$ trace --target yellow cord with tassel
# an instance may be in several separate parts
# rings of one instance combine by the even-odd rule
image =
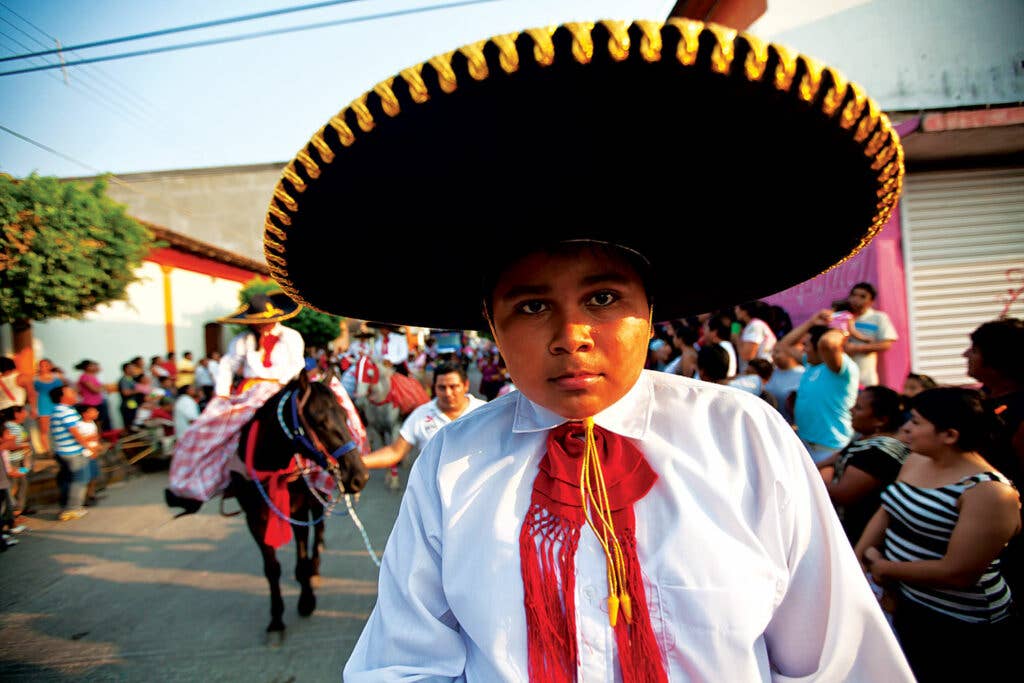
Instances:
[[[614,628],[617,624],[620,609],[627,622],[632,624],[632,603],[627,587],[627,575],[623,553],[615,532],[611,509],[595,439],[593,418],[589,417],[584,419],[586,441],[584,451],[580,482],[580,489],[582,505],[587,522],[593,528],[606,556],[607,572],[609,588],[608,607],[610,625]],[[601,521],[600,530],[595,523],[594,515]]]

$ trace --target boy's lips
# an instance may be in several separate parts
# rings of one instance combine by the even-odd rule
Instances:
[[[585,371],[572,371],[561,374],[548,380],[555,384],[558,388],[572,390],[587,389],[602,378],[602,373]]]

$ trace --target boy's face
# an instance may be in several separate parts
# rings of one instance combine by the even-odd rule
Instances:
[[[87,408],[82,413],[82,419],[86,421],[93,421],[97,419],[99,415],[98,409],[93,408]]]
[[[594,415],[619,400],[633,386],[645,364],[648,341],[652,335],[646,291],[638,272],[624,259],[599,250],[583,247],[569,254],[533,253],[512,264],[500,277],[492,295],[494,333],[514,384],[528,398],[565,418],[578,419]]]

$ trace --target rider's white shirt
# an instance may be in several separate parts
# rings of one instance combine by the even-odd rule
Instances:
[[[911,672],[846,539],[819,474],[791,427],[766,403],[744,391],[646,370],[625,397],[594,417],[597,424],[634,441],[659,477],[650,492],[634,504],[638,552],[652,624],[670,681],[913,681]],[[445,427],[428,444],[413,467],[399,515],[383,556],[376,604],[343,674],[347,683],[403,681],[527,681],[527,634],[518,540],[549,429],[565,421],[516,392],[494,400]],[[606,557],[589,527],[583,526],[576,556],[575,596],[579,681],[620,681],[615,642],[606,611],[607,577]]]
[[[383,358],[389,360],[395,365],[399,365],[408,361],[409,350],[407,338],[405,334],[392,332],[388,332],[385,336],[377,338],[374,343],[374,356],[377,358]]]
[[[239,375],[247,379],[252,378],[272,379],[284,384],[296,376],[304,367],[304,343],[300,333],[293,329],[277,324],[270,332],[280,337],[270,354],[271,367],[264,367],[262,350],[256,348],[256,336],[247,331],[236,336],[228,344],[227,351],[221,359],[217,372],[215,390],[216,395],[229,396],[233,375]]]
[[[444,425],[448,424],[453,421],[439,409],[436,398],[413,410],[405,420],[400,430],[401,437],[416,448],[422,450],[427,443]],[[471,394],[467,394],[469,402],[464,412],[455,419],[461,419],[477,408],[487,403]]]

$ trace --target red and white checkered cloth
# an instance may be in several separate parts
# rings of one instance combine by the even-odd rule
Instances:
[[[257,410],[283,387],[275,382],[257,382],[241,394],[229,398],[219,397],[212,399],[203,412],[177,440],[170,468],[168,488],[176,495],[202,501],[209,500],[225,489],[230,480],[231,458],[237,456],[241,429],[253,416]],[[365,429],[354,406],[338,380],[333,378],[329,386],[346,412],[348,427],[360,453],[370,452]],[[308,480],[324,493],[331,493],[335,487],[333,479],[328,473],[311,462],[312,468]]]

